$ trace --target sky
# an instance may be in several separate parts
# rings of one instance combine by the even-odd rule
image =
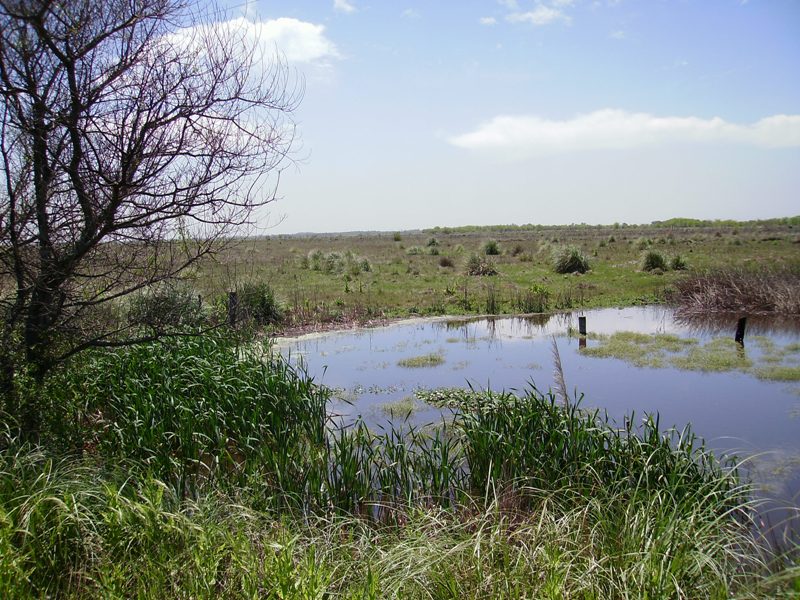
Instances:
[[[303,99],[293,115],[298,135],[291,163],[281,175],[277,200],[257,215],[260,234],[378,230],[389,231],[473,224],[643,223],[674,217],[752,219],[800,215],[800,1],[796,0],[354,0],[227,0],[223,18],[250,29],[267,48],[278,50],[305,85]]]

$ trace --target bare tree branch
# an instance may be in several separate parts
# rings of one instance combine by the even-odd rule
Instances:
[[[183,0],[0,0],[0,154],[4,184],[0,190],[0,313],[4,323],[0,364],[4,374],[22,357],[41,376],[66,357],[89,347],[116,345],[147,339],[128,331],[122,323],[105,323],[94,318],[99,307],[116,303],[130,293],[177,276],[196,261],[214,252],[222,241],[247,224],[253,210],[273,200],[275,178],[286,163],[295,136],[291,115],[303,93],[280,58],[261,65],[245,36],[215,25],[213,17],[192,15]]]

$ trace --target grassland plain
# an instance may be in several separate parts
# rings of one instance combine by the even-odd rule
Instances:
[[[632,305],[662,301],[677,279],[685,276],[686,270],[643,270],[643,259],[648,252],[660,253],[668,264],[684,264],[691,273],[724,267],[749,268],[784,266],[792,268],[800,266],[800,217],[772,221],[707,223],[681,219],[640,226],[620,224],[609,226],[510,226],[439,228],[423,231],[280,235],[243,240],[197,272],[198,292],[216,298],[244,282],[266,282],[274,289],[279,301],[287,308],[287,327],[313,323],[338,323],[420,315],[539,312],[530,310],[531,306],[545,310]],[[590,270],[584,274],[559,275],[553,271],[553,254],[565,247],[578,248],[589,261]],[[476,255],[498,272],[493,276],[467,275],[467,265]],[[488,242],[498,254],[485,255]]]

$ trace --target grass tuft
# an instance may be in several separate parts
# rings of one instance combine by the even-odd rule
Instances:
[[[583,254],[580,249],[576,247],[569,246],[558,249],[553,255],[553,268],[556,272],[561,274],[576,273],[586,273],[589,269],[589,262]]]
[[[409,368],[422,368],[439,366],[445,362],[444,356],[440,353],[431,353],[429,354],[403,359],[397,362],[399,366]]]

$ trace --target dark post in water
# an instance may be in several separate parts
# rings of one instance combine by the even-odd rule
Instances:
[[[579,329],[579,334],[584,337],[587,333],[586,326],[586,317],[581,315],[578,319]]]
[[[743,317],[738,320],[737,327],[735,335],[735,342],[741,345],[744,345],[744,340],[747,317]]]

